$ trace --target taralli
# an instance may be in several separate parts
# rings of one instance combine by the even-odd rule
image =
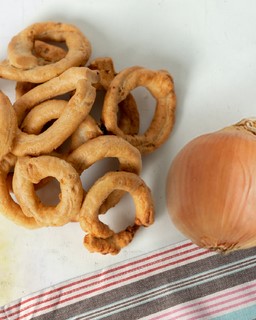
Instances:
[[[139,132],[140,121],[139,114],[136,102],[131,93],[129,93],[125,98],[125,99],[118,104],[118,108],[117,112],[118,114],[117,119],[118,127],[126,134],[133,135]],[[87,67],[93,70],[98,70],[99,74],[99,82],[95,84],[97,90],[102,90],[107,91],[112,81],[115,77],[117,73],[115,71],[112,59],[107,57],[102,58],[97,58],[91,62]]]
[[[167,71],[156,71],[134,66],[136,67],[127,68],[116,75],[107,91],[102,112],[102,119],[107,130],[111,133],[122,137],[138,148],[142,154],[150,153],[164,143],[168,137],[173,127],[176,104],[176,99],[172,77]],[[153,118],[149,127],[143,135],[133,135],[125,134],[118,126],[118,118],[117,114],[118,108],[118,104],[126,98],[129,93],[138,86],[142,86],[148,89],[157,102]]]
[[[17,120],[15,112],[9,99],[1,90],[0,92],[0,145],[0,160],[11,151],[16,133],[17,127]]]
[[[153,223],[154,219],[154,207],[151,192],[142,179],[137,175],[133,173],[123,172],[109,172],[99,179],[97,181],[88,192],[83,203],[80,213],[80,224],[82,229],[89,234],[84,237],[84,244],[90,252],[99,252],[103,254],[116,254],[131,241],[138,227],[143,226],[147,227]],[[135,204],[135,218],[134,225],[129,227],[119,233],[116,233],[105,224],[99,220],[99,209],[104,200],[115,190],[122,190],[131,194]]]
[[[46,154],[51,152],[60,146],[76,129],[79,125],[86,117],[90,111],[94,101],[96,93],[92,83],[97,81],[97,73],[94,72],[87,68],[81,68],[75,67],[68,70],[56,78],[50,80],[34,88],[18,99],[13,106],[16,112],[19,126],[21,124],[28,111],[32,109],[35,105],[59,95],[66,93],[75,89],[76,90],[59,118],[45,131],[37,135],[25,133],[18,128],[12,152],[17,156]]]
[[[41,227],[41,226],[33,217],[29,217],[25,215],[18,203],[15,202],[11,196],[9,191],[10,187],[7,182],[8,173],[12,171],[15,165],[16,161],[16,157],[10,154],[9,154],[1,160],[0,165],[0,211],[5,217],[13,222],[18,225],[22,226],[26,228],[33,229]]]
[[[132,241],[137,231],[141,226],[148,227],[154,222],[154,205],[151,190],[140,176],[142,169],[142,156],[153,151],[162,145],[171,133],[175,118],[176,99],[172,77],[166,70],[152,70],[137,66],[127,68],[119,72],[115,71],[112,59],[108,57],[99,57],[89,62],[92,49],[89,40],[75,25],[50,21],[34,23],[15,35],[9,43],[6,59],[0,63],[0,78],[16,81],[14,104],[0,90],[0,213],[15,224],[31,229],[46,227],[59,227],[72,222],[78,223],[84,233],[84,246],[91,252],[115,255]],[[134,201],[135,207],[134,221],[121,231],[114,231],[100,220],[100,215],[109,213],[109,209],[117,205],[125,193],[129,193]],[[143,115],[138,108],[132,92],[138,87],[145,87],[156,101],[153,119],[144,133],[140,133],[140,119]],[[107,172],[99,178],[92,175],[93,170],[86,170],[95,164],[113,157],[118,163],[115,169],[104,166],[99,169]],[[53,205],[43,197],[55,196],[54,183],[59,182],[57,190],[59,194]],[[36,191],[44,186],[43,193]]]
[[[68,156],[66,160],[72,164],[80,174],[85,170],[98,161],[105,158],[117,158],[119,161],[119,170],[124,171],[131,172],[136,174],[140,174],[142,164],[141,160],[141,156],[138,150],[122,138],[114,136],[106,136],[100,136],[88,141],[76,149]],[[104,213],[111,207],[115,206],[119,201],[123,194],[123,191],[117,190],[110,195],[104,202],[101,206],[100,213]]]
[[[42,22],[33,24],[25,29],[15,36],[13,37],[8,46],[8,60],[3,61],[0,65],[0,77],[12,80],[36,83],[42,83],[59,75],[66,70],[74,66],[81,66],[85,64],[91,55],[91,46],[88,40],[79,29],[72,25],[68,24],[52,22]],[[48,41],[65,42],[67,47],[67,52],[64,58],[49,64],[43,59],[42,55],[38,58],[32,51],[35,40]]]
[[[18,158],[14,171],[13,182],[13,187],[14,193],[23,211],[28,217],[32,217],[42,225],[47,226],[61,226],[71,221],[77,221],[84,194],[79,175],[73,167],[68,163],[65,160],[50,156],[41,156],[39,157],[24,157]],[[55,206],[46,206],[42,204],[35,191],[34,186],[37,182],[49,176],[53,177],[59,181],[61,191],[60,202]]]

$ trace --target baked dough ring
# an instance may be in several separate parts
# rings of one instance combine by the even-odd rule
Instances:
[[[17,127],[17,118],[15,112],[11,103],[8,97],[1,91],[0,92],[0,142],[1,140],[0,147],[0,160],[11,151],[16,133]]]
[[[119,137],[106,135],[104,136],[100,136],[88,141],[76,149],[67,157],[67,161],[71,163],[75,167],[79,174],[80,174],[96,162],[102,159],[107,158],[117,158],[119,161],[119,170],[122,171],[132,172],[136,174],[140,173],[142,164],[141,155],[139,151],[125,140]],[[106,212],[110,208],[117,204],[123,195],[122,191],[119,190],[112,193],[101,206],[100,211],[102,213]]]
[[[14,104],[14,108],[16,112],[19,126],[21,124],[28,111],[42,102],[57,96],[71,91],[75,89],[75,93],[68,102],[60,117],[45,131],[37,135],[23,132],[18,128],[12,151],[16,156],[33,155],[39,155],[45,153],[49,153],[60,146],[77,128],[79,125],[86,117],[90,111],[95,99],[96,91],[91,82],[97,82],[97,73],[94,72],[87,68],[74,67],[66,71],[61,75],[42,84],[34,88],[18,99]]]
[[[42,83],[59,75],[71,67],[84,65],[88,60],[91,54],[91,46],[88,40],[79,29],[72,25],[68,24],[52,22],[34,23],[12,38],[8,46],[8,60],[3,61],[0,65],[0,77],[12,80],[21,81],[25,81],[35,83]],[[38,58],[33,52],[34,40],[65,42],[68,49],[65,57],[53,63],[48,64],[42,57]]]
[[[7,182],[8,177],[8,173],[11,172],[16,162],[16,157],[9,153],[5,158],[1,160],[0,165],[0,212],[8,219],[12,221],[16,224],[22,226],[26,228],[33,229],[41,227],[41,226],[33,217],[29,217],[24,214],[19,204],[14,201],[10,194],[9,190],[10,186]]]
[[[88,192],[83,203],[80,213],[80,225],[83,230],[89,234],[84,237],[84,244],[90,252],[99,252],[103,254],[117,254],[122,248],[130,243],[136,231],[141,225],[146,227],[152,224],[154,220],[154,207],[151,192],[142,179],[137,175],[133,173],[119,171],[121,172],[109,172],[99,179],[95,183]],[[99,208],[104,201],[113,191],[118,189],[130,193],[135,203],[135,220],[133,225],[118,233],[116,233],[112,230],[107,225],[100,221],[98,217],[99,213]]]
[[[174,122],[174,117],[176,105],[176,97],[174,91],[174,86],[172,78],[168,72],[163,70],[155,71],[136,66],[122,70],[115,78],[114,78],[106,94],[102,112],[102,120],[107,130],[111,133],[122,137],[138,148],[142,154],[149,153],[153,151],[166,141],[172,129]],[[125,99],[130,92],[138,86],[142,86],[148,89],[157,102],[153,119],[149,127],[143,135],[133,135],[125,134],[118,126],[117,116],[118,104]]]
[[[125,133],[130,135],[137,134],[139,131],[140,121],[139,114],[136,102],[133,96],[129,93],[125,98],[125,99],[118,104],[118,115],[117,120],[119,128]],[[95,84],[97,90],[102,90],[107,91],[112,81],[117,74],[114,68],[114,65],[112,59],[108,57],[101,58],[96,58],[95,60],[91,61],[88,67],[93,70],[98,70],[99,72],[100,78],[99,82]]]
[[[14,193],[24,213],[29,217],[33,217],[41,224],[45,226],[61,226],[71,221],[76,221],[79,214],[84,194],[81,181],[79,175],[73,167],[63,159],[51,156],[42,156],[38,157],[22,157],[17,160],[14,171],[13,180],[13,187]],[[59,182],[61,191],[60,202],[55,206],[44,206],[36,194],[34,187],[35,184],[49,176],[56,178]]]
[[[126,133],[131,135],[133,134],[137,134],[139,129],[139,115],[136,103],[132,95],[130,93],[123,102],[119,103],[119,111],[118,124],[121,130]],[[96,122],[92,117],[87,117],[74,133],[71,138],[71,145],[70,149],[74,150],[82,144],[88,140],[104,134],[105,128],[101,128],[101,125]],[[89,68],[93,70],[97,70],[99,73],[99,81],[94,84],[97,90],[102,90],[106,91],[116,74],[114,68],[112,58],[97,58],[90,63]]]

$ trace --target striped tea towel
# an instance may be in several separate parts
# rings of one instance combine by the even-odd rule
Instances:
[[[199,320],[197,319],[243,320],[256,319],[256,248],[234,252],[227,255],[221,255],[199,248],[188,240],[182,242],[109,267],[105,269],[76,278],[27,296],[19,300],[4,306],[0,310],[0,320],[26,320],[30,319],[43,320],[68,319],[73,320],[112,319],[123,320],[146,319],[150,320],[167,319]]]

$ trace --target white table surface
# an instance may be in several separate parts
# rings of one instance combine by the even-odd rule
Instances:
[[[167,143],[154,153],[143,158],[142,177],[151,188],[155,201],[156,214],[154,225],[146,229],[141,229],[131,244],[125,248],[116,256],[89,253],[83,246],[83,232],[78,224],[69,224],[60,228],[46,228],[32,231],[21,228],[0,216],[0,305],[59,282],[90,272],[181,240],[186,239],[174,227],[168,215],[165,203],[165,181],[170,163],[179,150],[191,139],[206,132],[214,131],[238,121],[243,118],[256,115],[255,91],[256,85],[256,2],[252,0],[169,0],[139,0],[74,0],[70,1],[60,0],[10,0],[1,2],[0,19],[0,60],[6,57],[7,45],[11,37],[32,23],[42,21],[51,20],[71,23],[77,25],[90,40],[93,48],[92,58],[103,56],[112,56],[117,72],[128,66],[139,65],[153,69],[168,69],[174,78],[178,102],[175,128]],[[124,227],[133,217],[133,203],[128,197],[106,216],[114,228]],[[141,131],[147,125],[153,110],[152,100],[145,91],[136,89],[135,93],[143,118]],[[0,80],[0,88],[14,101],[14,82]],[[92,176],[100,169],[96,166],[87,177]]]

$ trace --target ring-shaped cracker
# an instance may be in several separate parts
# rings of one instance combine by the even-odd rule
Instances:
[[[28,112],[35,106],[46,100],[71,91],[75,89],[75,92],[67,104],[60,117],[45,131],[37,135],[25,133],[18,128],[12,151],[16,156],[33,155],[39,155],[45,153],[49,153],[60,146],[77,128],[79,125],[86,117],[90,111],[95,99],[96,91],[92,84],[92,83],[97,81],[97,74],[87,68],[74,67],[69,69],[61,75],[42,84],[34,88],[18,99],[14,104],[14,108],[16,112],[19,126]]]
[[[11,151],[16,133],[17,127],[17,119],[16,114],[10,101],[8,97],[1,91],[0,92],[0,142],[1,140],[0,147],[0,160]]]
[[[136,174],[128,172],[109,172],[95,182],[95,183],[88,192],[83,203],[80,213],[80,223],[81,227],[87,234],[84,239],[84,244],[90,252],[99,252],[103,254],[117,254],[122,248],[130,243],[136,231],[141,225],[146,227],[152,224],[154,220],[154,207],[151,192],[143,180]],[[121,190],[130,193],[135,203],[135,220],[133,225],[118,233],[116,233],[105,224],[99,220],[99,208],[106,198],[115,190]]]
[[[53,156],[41,156],[33,158],[27,157],[22,157],[17,160],[14,171],[13,180],[13,187],[14,193],[24,213],[29,217],[33,217],[41,224],[45,226],[61,226],[71,221],[76,221],[79,214],[84,194],[81,181],[79,175],[72,165],[68,163],[64,160]],[[60,202],[55,206],[44,206],[36,194],[34,184],[50,176],[53,177],[59,181],[61,191]]]
[[[42,83],[59,75],[71,67],[84,65],[89,59],[91,52],[91,46],[88,40],[79,29],[72,25],[68,24],[52,22],[34,23],[12,38],[8,46],[8,60],[3,61],[0,65],[0,77],[12,80],[21,81],[25,81],[35,83]],[[33,54],[34,43],[36,40],[47,41],[65,42],[68,50],[66,55],[61,59],[52,63],[42,62],[42,56],[39,58]]]
[[[119,170],[124,171],[131,172],[136,174],[140,174],[142,164],[141,155],[139,151],[125,140],[119,137],[106,135],[104,136],[100,136],[88,141],[76,149],[68,156],[66,160],[72,164],[80,174],[85,170],[98,161],[107,158],[117,158],[119,162]],[[105,212],[110,208],[114,206],[118,203],[120,199],[123,195],[123,191],[118,190],[114,192],[105,200],[100,209],[101,214]]]
[[[118,127],[126,134],[133,135],[139,132],[140,121],[139,114],[136,102],[133,96],[129,93],[123,101],[118,104],[118,118],[117,116]],[[102,58],[97,58],[89,63],[88,68],[99,71],[99,82],[95,84],[96,90],[102,90],[107,91],[112,81],[118,73],[114,70],[114,65],[112,59],[108,57],[104,57]]]
[[[105,98],[102,113],[102,120],[107,130],[111,133],[122,137],[138,148],[142,154],[149,153],[153,151],[166,141],[173,127],[176,104],[176,99],[172,77],[168,72],[163,70],[155,71],[136,66],[125,69],[118,74],[112,81]],[[141,135],[133,135],[125,134],[118,126],[117,116],[118,104],[126,98],[129,93],[138,86],[142,86],[149,90],[152,95],[157,101],[153,119],[145,133]]]
[[[0,212],[8,219],[12,221],[16,224],[22,226],[26,228],[33,229],[41,227],[41,226],[33,217],[29,217],[25,215],[21,208],[19,204],[14,201],[10,194],[10,186],[7,182],[8,178],[8,174],[12,171],[15,165],[16,161],[16,157],[11,154],[9,154],[1,160],[0,165]]]

